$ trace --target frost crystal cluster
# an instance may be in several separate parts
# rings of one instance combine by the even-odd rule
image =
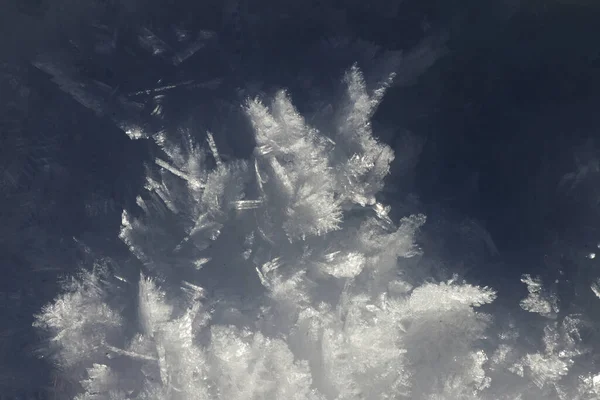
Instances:
[[[65,383],[60,396],[81,400],[128,399],[250,400],[459,399],[502,398],[493,388],[494,380],[521,379],[515,390],[545,390],[566,375],[576,353],[575,320],[547,326],[544,335],[544,350],[521,357],[515,354],[514,335],[504,335],[494,351],[486,341],[491,318],[477,309],[495,300],[495,291],[457,281],[417,281],[406,267],[407,259],[420,254],[413,237],[426,220],[421,214],[394,221],[389,217],[390,208],[377,200],[394,156],[392,150],[373,136],[370,120],[392,78],[371,91],[356,66],[345,75],[346,95],[330,126],[314,127],[301,116],[285,91],[278,92],[269,104],[249,99],[244,109],[254,132],[256,146],[250,160],[227,160],[220,155],[212,133],[207,134],[206,145],[197,144],[189,134],[169,135],[163,132],[151,135],[163,152],[148,169],[144,193],[137,198],[139,209],[123,211],[120,237],[140,262],[142,271],[101,260],[64,284],[66,290],[36,316],[35,325],[48,335],[47,349]],[[523,301],[523,308],[546,316],[556,311],[533,278],[525,277],[531,297]],[[579,398],[596,398],[597,378],[589,376],[577,383]]]

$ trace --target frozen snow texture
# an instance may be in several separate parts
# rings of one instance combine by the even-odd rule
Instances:
[[[293,105],[288,94],[282,90],[267,104],[249,98],[244,109],[254,130],[256,147],[251,160],[227,161],[220,154],[212,134],[207,134],[206,146],[199,146],[189,132],[148,134],[163,151],[148,168],[144,193],[137,198],[139,210],[123,211],[120,237],[142,264],[142,271],[125,278],[119,268],[100,263],[67,283],[64,292],[37,314],[35,325],[48,334],[46,349],[66,380],[74,383],[72,392],[61,393],[62,398],[91,399],[231,400],[470,399],[523,398],[521,393],[547,394],[550,387],[561,398],[593,399],[598,392],[597,376],[588,373],[570,388],[562,384],[580,353],[579,319],[567,316],[544,327],[543,347],[519,356],[516,335],[501,335],[497,348],[486,342],[492,317],[478,309],[494,301],[495,290],[470,285],[455,278],[446,282],[420,281],[411,277],[404,260],[421,254],[414,237],[425,221],[423,214],[405,217],[396,224],[389,216],[390,208],[376,200],[394,155],[391,149],[373,136],[370,120],[392,79],[388,79],[370,92],[359,69],[353,66],[345,76],[346,96],[332,126],[326,129],[310,126]],[[525,275],[530,295],[522,303],[523,309],[552,317],[558,312],[553,297],[545,294],[539,281]],[[499,379],[503,389],[493,387],[500,370],[512,378]]]

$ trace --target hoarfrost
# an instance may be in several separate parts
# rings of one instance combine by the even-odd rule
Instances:
[[[374,137],[370,120],[391,81],[391,77],[371,91],[356,65],[345,76],[346,93],[333,127],[311,126],[293,105],[286,91],[279,91],[269,103],[250,98],[243,107],[255,134],[256,147],[250,160],[229,160],[218,148],[215,134],[208,133],[206,141],[196,141],[189,131],[132,135],[154,140],[161,152],[148,167],[144,191],[136,200],[139,210],[123,212],[119,236],[142,265],[138,276],[99,264],[66,282],[64,292],[37,314],[34,325],[47,335],[46,350],[66,380],[77,382],[75,399],[171,399],[176,400],[257,399],[338,400],[349,399],[516,399],[551,392],[562,398],[590,399],[598,395],[597,374],[582,375],[575,387],[564,384],[584,350],[582,335],[583,318],[562,315],[559,320],[556,297],[543,289],[540,279],[522,276],[530,295],[521,302],[522,309],[556,319],[544,319],[542,348],[521,352],[518,329],[491,341],[488,332],[494,321],[485,309],[497,298],[494,289],[472,285],[455,278],[444,282],[415,278],[408,264],[410,258],[417,264],[422,251],[414,240],[426,220],[424,215],[411,215],[394,222],[388,206],[377,200],[394,155],[391,149]],[[139,38],[150,51],[160,56],[172,51],[148,30]],[[498,252],[490,236],[476,227],[492,254]]]

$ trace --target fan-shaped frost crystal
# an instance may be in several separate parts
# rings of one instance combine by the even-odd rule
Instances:
[[[521,281],[526,284],[529,293],[528,297],[522,300],[520,304],[523,309],[530,312],[537,313],[543,316],[549,317],[555,315],[558,311],[558,306],[556,297],[552,294],[545,291],[539,278],[533,278],[527,274],[522,277]]]
[[[99,267],[92,272],[84,272],[76,279],[74,278],[65,285],[66,292],[56,298],[54,302],[46,305],[36,317],[34,325],[47,331],[51,334],[51,339],[48,343],[49,350],[56,351],[56,360],[58,364],[66,368],[73,367],[79,365],[82,357],[92,357],[102,352],[102,348],[107,339],[112,338],[119,335],[124,321],[117,311],[109,306],[105,293],[102,287],[102,279],[107,272]]]
[[[270,110],[258,101],[249,101],[246,111],[255,131],[256,144],[257,169],[261,175],[270,176],[265,186],[260,185],[264,191],[262,195],[266,197],[272,206],[280,210],[284,230],[291,239],[304,238],[308,235],[319,235],[338,228],[341,221],[341,208],[335,192],[335,176],[329,161],[327,146],[315,129],[308,126],[296,110],[285,92],[279,92],[275,97]]]

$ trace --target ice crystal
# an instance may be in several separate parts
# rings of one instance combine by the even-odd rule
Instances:
[[[346,93],[332,125],[313,126],[295,108],[288,93],[280,90],[270,102],[248,98],[243,109],[254,131],[255,148],[250,160],[231,160],[222,155],[212,132],[198,142],[189,131],[132,134],[132,138],[151,138],[162,151],[148,167],[144,191],[137,199],[138,210],[123,210],[119,236],[141,263],[140,272],[128,275],[99,263],[66,282],[64,292],[37,314],[35,325],[47,335],[47,353],[74,388],[60,395],[82,400],[111,399],[244,399],[351,400],[358,399],[515,399],[550,391],[560,398],[592,399],[598,392],[596,375],[583,375],[575,385],[564,385],[578,357],[583,355],[582,318],[558,315],[557,298],[543,288],[540,279],[522,276],[530,295],[520,303],[524,310],[554,318],[544,326],[542,346],[520,354],[519,333],[513,326],[494,343],[488,333],[493,320],[484,309],[497,298],[494,289],[467,284],[456,277],[447,281],[423,280],[413,274],[407,263],[423,254],[414,239],[427,218],[419,214],[393,220],[389,207],[379,199],[394,153],[374,136],[370,121],[393,77],[371,90],[356,65],[345,74]],[[140,42],[158,58],[172,51],[149,31],[140,32]],[[473,223],[467,227],[481,237],[492,254],[498,253],[489,233]]]

